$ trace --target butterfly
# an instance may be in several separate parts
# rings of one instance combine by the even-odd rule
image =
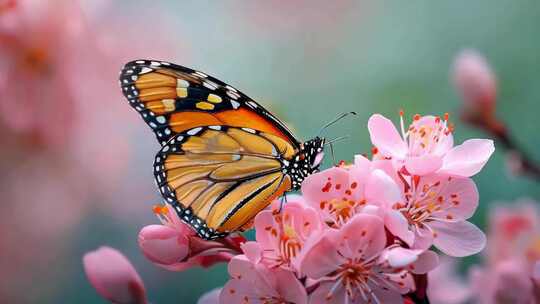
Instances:
[[[303,180],[318,170],[324,155],[325,138],[318,136],[305,142],[299,141],[285,124],[258,103],[233,87],[205,73],[167,62],[150,60],[136,60],[126,64],[120,74],[120,83],[123,93],[131,106],[138,112],[153,131],[161,146],[155,158],[154,167],[155,181],[164,200],[172,206],[182,220],[188,224],[204,239],[217,239],[235,231],[241,231],[249,227],[256,214],[267,207],[272,200],[288,191],[299,189]]]

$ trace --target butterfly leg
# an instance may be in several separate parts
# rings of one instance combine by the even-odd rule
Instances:
[[[282,210],[285,203],[286,205],[287,201],[287,192],[284,192],[282,197],[281,197],[279,209],[277,212],[277,213],[281,213]]]

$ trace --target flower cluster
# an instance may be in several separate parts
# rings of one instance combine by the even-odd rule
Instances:
[[[368,127],[374,147],[372,159],[357,154],[352,164],[344,163],[308,177],[302,184],[302,195],[288,195],[286,203],[274,201],[269,208],[259,213],[254,220],[256,235],[254,242],[237,235],[214,241],[201,240],[167,205],[153,208],[163,224],[147,226],[139,233],[139,244],[146,257],[159,266],[174,271],[180,271],[196,265],[206,267],[219,262],[227,262],[230,279],[223,288],[211,291],[200,299],[202,303],[412,303],[410,296],[425,297],[425,276],[439,264],[439,255],[429,249],[433,246],[448,256],[461,257],[478,253],[485,246],[485,236],[478,228],[468,221],[478,206],[479,195],[475,184],[470,177],[480,171],[494,151],[491,140],[473,139],[454,147],[452,126],[448,121],[448,117],[414,116],[412,123],[406,130],[401,113],[401,134],[387,118],[377,114],[369,118]]]
[[[438,265],[438,255],[428,249],[433,245],[447,255],[460,257],[478,253],[485,246],[485,236],[477,227],[466,220],[473,215],[478,204],[478,191],[470,177],[479,172],[494,151],[493,143],[489,140],[472,139],[454,147],[451,127],[447,117],[415,116],[411,125],[405,130],[402,117],[401,136],[389,119],[374,114],[369,120],[368,127],[374,147],[372,160],[360,155],[356,156],[353,164],[344,164],[307,177],[302,186],[302,196],[289,198],[286,204],[274,203],[271,209],[262,212],[255,218],[256,240],[241,245],[243,254],[233,257],[229,264],[230,281],[223,287],[219,297],[222,303],[404,303],[403,295],[416,291],[415,275],[427,273]]]

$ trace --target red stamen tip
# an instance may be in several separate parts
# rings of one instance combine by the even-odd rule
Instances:
[[[415,114],[413,117],[413,120],[417,121],[422,117],[418,114]]]
[[[376,155],[378,152],[378,148],[376,147],[372,147],[371,151],[372,153],[372,155]]]
[[[447,121],[448,121],[449,117],[449,113],[448,112],[444,114],[444,120]]]
[[[402,109],[399,110],[399,115],[402,116],[404,116],[404,110]]]

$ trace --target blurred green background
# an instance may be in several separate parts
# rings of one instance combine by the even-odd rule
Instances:
[[[132,1],[122,0],[94,5],[86,1],[80,6],[84,14],[98,16],[89,18],[90,28],[104,25],[105,32],[122,48],[122,57],[126,60],[149,57],[156,53],[152,48],[172,47],[158,52],[169,57],[158,58],[201,70],[235,86],[273,111],[290,125],[303,140],[314,136],[323,123],[344,111],[357,111],[358,117],[344,120],[330,129],[327,136],[351,135],[350,139],[336,145],[336,158],[351,161],[354,154],[369,153],[371,148],[365,123],[372,113],[381,113],[398,121],[398,112],[402,107],[407,115],[449,113],[456,126],[456,144],[467,138],[488,136],[459,122],[460,101],[449,80],[450,67],[456,54],[464,48],[475,48],[486,56],[498,76],[498,113],[522,146],[536,159],[540,161],[540,84],[538,76],[540,47],[540,3],[536,1],[222,1]],[[22,278],[6,284],[10,299],[24,303],[103,303],[87,281],[81,265],[81,255],[102,245],[108,245],[118,249],[128,256],[142,276],[152,303],[193,303],[206,291],[222,285],[227,280],[226,265],[175,273],[157,268],[143,257],[137,246],[137,233],[143,226],[158,222],[151,212],[151,206],[161,200],[153,184],[152,163],[158,145],[150,131],[120,95],[104,96],[99,87],[93,87],[96,97],[121,105],[120,113],[128,118],[119,122],[105,121],[106,128],[128,130],[125,140],[130,154],[125,168],[111,187],[95,191],[85,203],[90,206],[78,222],[65,230],[60,241],[34,248],[31,255],[37,255],[54,245],[58,253],[43,261],[26,263]],[[524,197],[540,199],[540,185],[526,178],[509,176],[504,154],[499,148],[483,171],[475,177],[481,196],[481,203],[473,222],[485,228],[487,211],[493,203]],[[101,204],[100,200],[111,200],[120,213],[111,216],[107,208],[93,207]],[[111,196],[100,191],[115,191],[119,187],[125,195]],[[113,68],[115,78],[122,65]],[[98,148],[106,151],[112,147],[104,145]],[[109,166],[99,170],[108,175]],[[140,195],[126,195],[135,190]],[[165,43],[155,45],[156,38]],[[130,48],[134,40],[138,47]]]

